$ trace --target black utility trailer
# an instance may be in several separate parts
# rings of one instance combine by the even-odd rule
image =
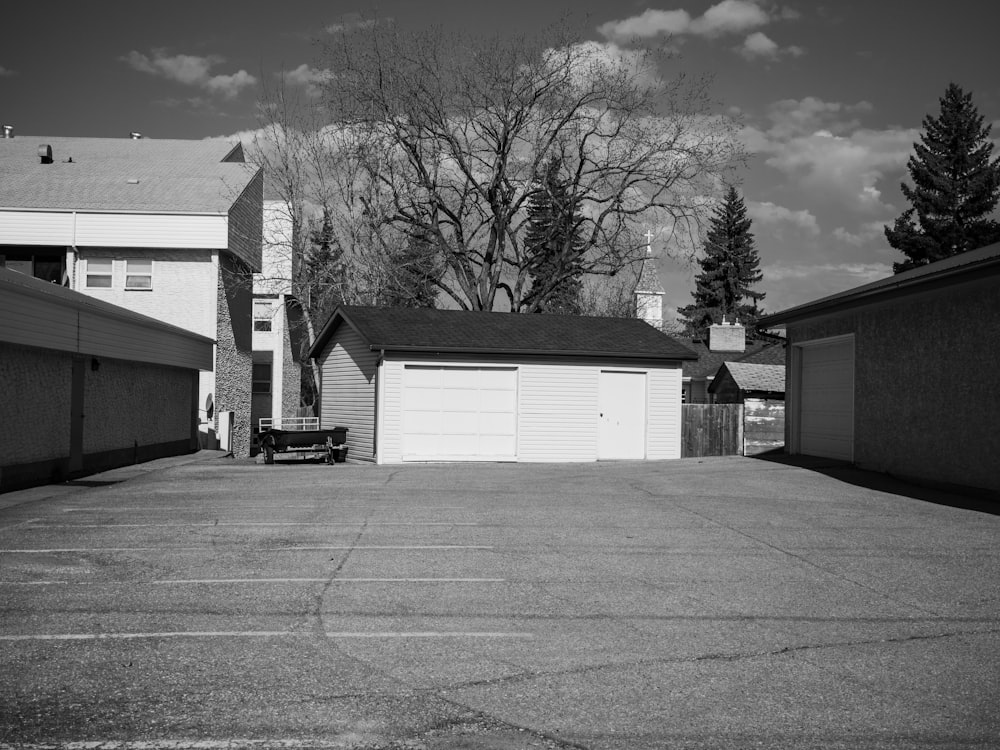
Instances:
[[[346,434],[349,428],[343,427],[328,429],[289,430],[267,428],[260,433],[259,440],[265,456],[265,464],[274,464],[274,453],[295,454],[300,458],[313,457],[322,457],[328,464],[345,462],[347,453]]]

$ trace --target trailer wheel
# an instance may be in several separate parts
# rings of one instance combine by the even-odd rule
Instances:
[[[274,449],[272,444],[269,441],[264,444],[264,464],[274,464]]]

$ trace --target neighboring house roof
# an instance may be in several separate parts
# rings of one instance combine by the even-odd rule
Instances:
[[[744,352],[732,351],[711,351],[705,341],[697,340],[683,343],[698,354],[698,360],[683,363],[683,376],[687,378],[699,379],[714,376],[724,362],[739,361],[756,362],[763,364],[783,364],[785,360],[785,352],[782,344],[759,341],[749,343]]]
[[[373,351],[421,352],[580,356],[638,359],[681,360],[694,359],[697,355],[682,344],[639,319],[605,318],[560,315],[526,314],[403,308],[380,308],[343,306],[333,314],[310,349],[309,357],[318,357],[338,326],[346,322],[364,338]]]
[[[10,139],[0,139],[0,208],[12,209],[225,214],[250,183],[258,170],[243,162],[242,147],[237,143],[218,140],[195,141],[140,139],[73,138],[19,135]],[[37,149],[43,144],[52,147],[52,163],[42,164]]]
[[[729,373],[739,389],[743,391],[749,391],[785,393],[785,365],[759,364],[738,361],[723,363],[709,388],[709,392],[715,392],[717,385],[721,380],[725,371]]]
[[[884,301],[891,298],[989,275],[1000,273],[1000,242],[979,249],[966,252],[833,295],[760,318],[756,324],[761,328],[778,327],[821,314],[829,314],[853,308],[867,303]]]

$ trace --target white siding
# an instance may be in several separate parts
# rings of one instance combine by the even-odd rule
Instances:
[[[519,418],[519,445],[518,460],[523,461],[595,461],[597,456],[597,432],[598,368],[590,365],[544,364],[526,364],[521,367]]]
[[[404,363],[400,361],[393,361],[387,357],[379,371],[379,401],[378,405],[379,417],[377,459],[379,463],[398,463],[402,461],[402,399]]]
[[[115,214],[77,213],[75,242],[68,243],[78,246],[105,247],[150,247],[227,249],[229,244],[227,216],[206,215]]]
[[[0,245],[45,245],[68,246],[73,244],[73,224],[74,218],[72,212],[15,211],[0,211]]]
[[[515,365],[519,368],[518,398],[518,461],[533,462],[593,461],[597,460],[599,372],[603,369],[619,369],[647,373],[647,399],[646,456],[651,459],[680,458],[681,369],[679,364],[638,366],[618,363],[581,363],[563,359],[538,360],[526,363],[504,358],[488,361],[457,357],[445,361],[408,355],[406,360],[394,360],[388,355],[380,371],[378,459],[380,463],[398,463],[402,461],[402,412],[403,372],[405,364],[472,365],[507,367]]]
[[[347,427],[348,458],[374,461],[375,396],[375,377],[378,357],[349,325],[342,323],[335,333],[321,356],[322,382],[320,405],[320,422],[322,428],[327,429],[339,426]]]
[[[682,371],[680,365],[672,367],[650,368],[647,380],[648,386],[647,400],[648,408],[647,431],[647,459],[666,459],[681,458],[681,401]]]

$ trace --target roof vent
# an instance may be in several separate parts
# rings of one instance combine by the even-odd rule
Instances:
[[[13,126],[5,123],[2,127],[3,135],[2,137],[5,139],[10,139],[14,138],[14,130]]]
[[[131,131],[129,135],[130,139],[133,140],[139,140],[143,138],[142,134],[140,132],[136,131]]]
[[[37,151],[41,164],[49,164],[53,163],[52,148],[49,144],[39,144]]]

